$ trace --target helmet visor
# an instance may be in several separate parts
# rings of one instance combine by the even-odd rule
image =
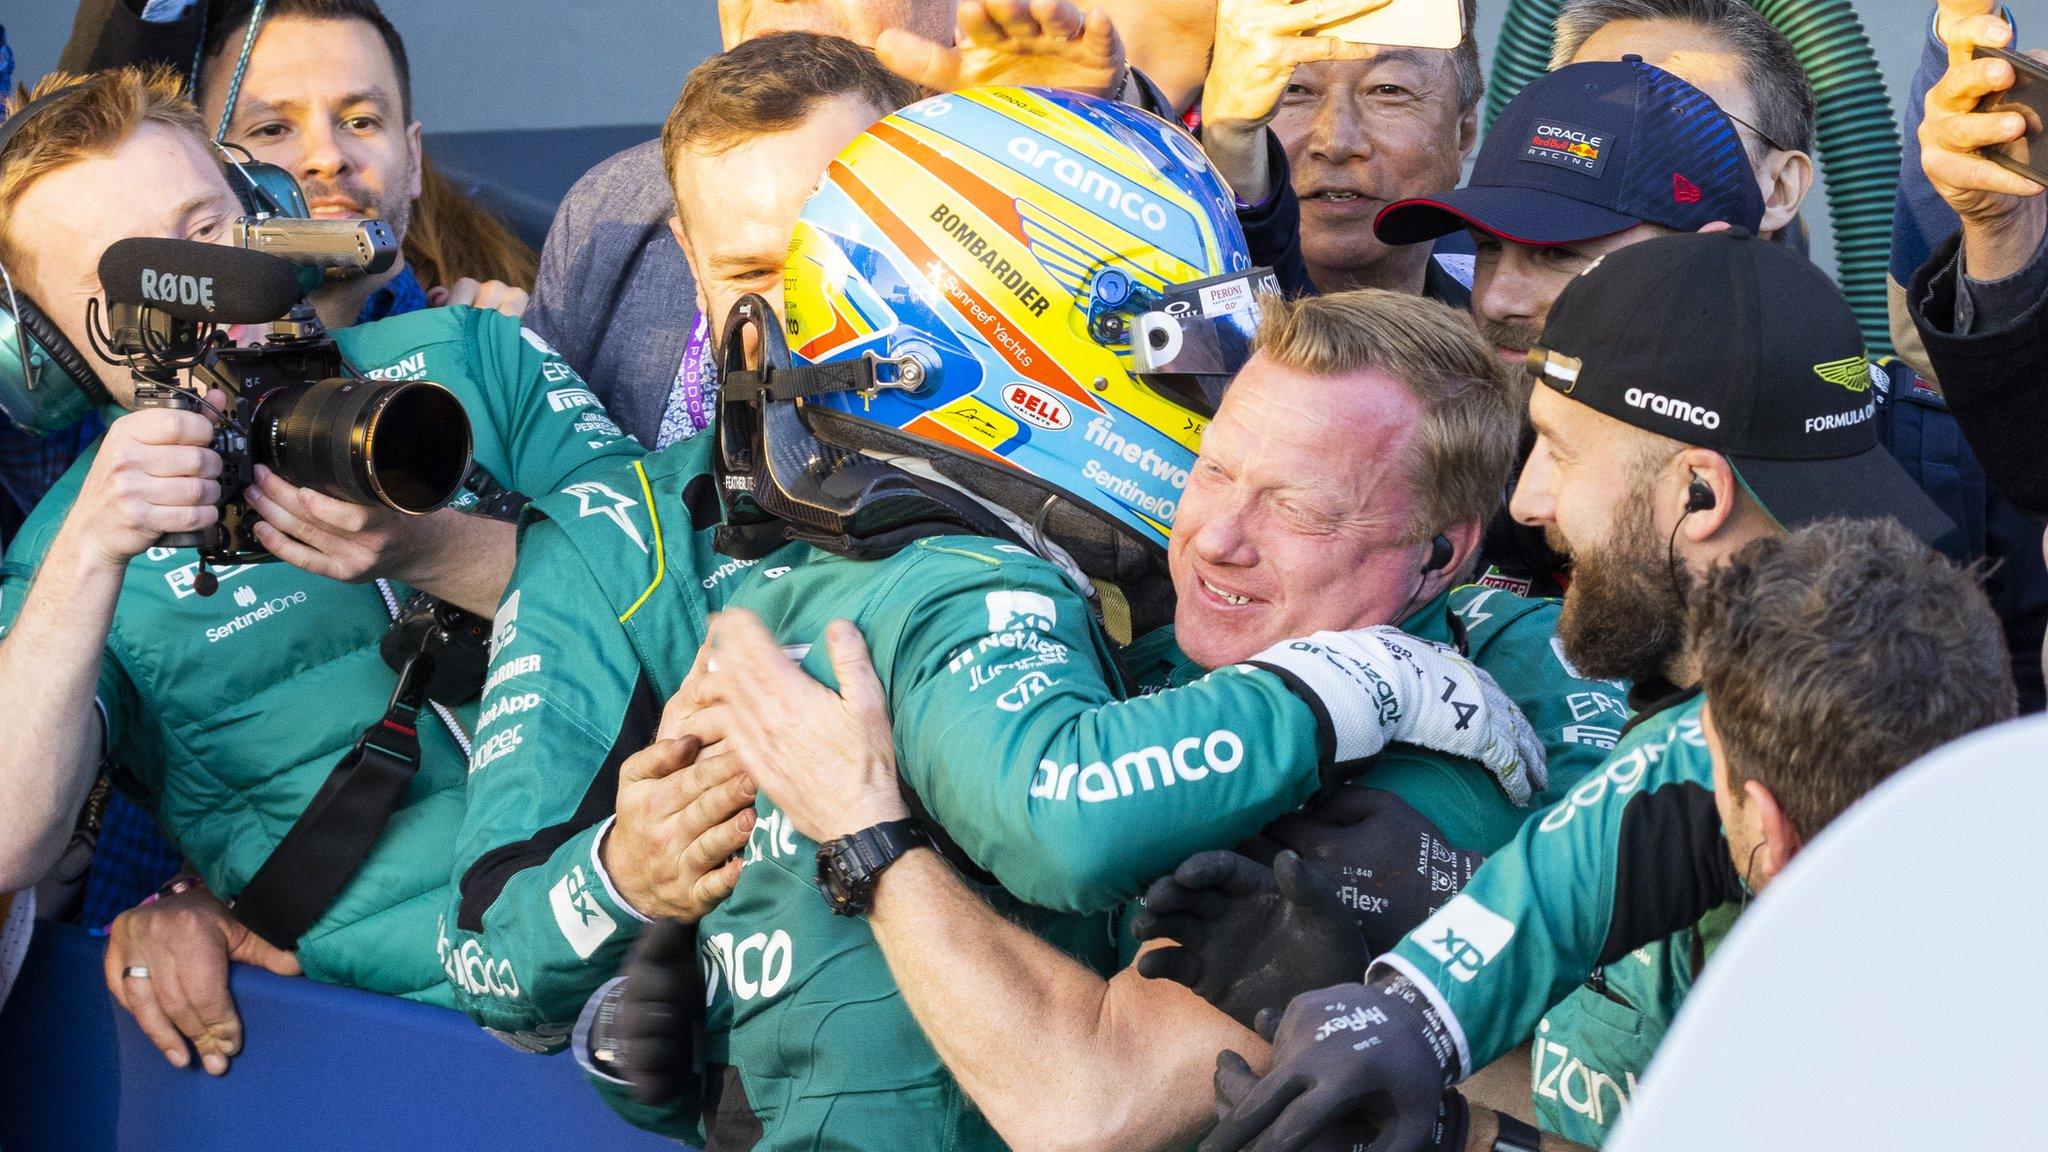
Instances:
[[[1136,319],[1131,344],[1136,377],[1154,391],[1205,416],[1213,416],[1226,385],[1250,357],[1259,321],[1261,297],[1279,292],[1277,280],[1270,269],[1260,268],[1173,286]]]

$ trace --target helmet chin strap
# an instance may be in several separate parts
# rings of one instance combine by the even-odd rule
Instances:
[[[865,452],[870,457],[891,465],[928,483],[940,485],[963,495],[998,519],[1036,553],[1056,566],[1086,595],[1094,596],[1094,583],[1067,551],[1042,534],[1043,513],[1057,497],[1049,497],[1036,524],[1028,524],[1010,509],[986,499],[938,472],[928,460],[913,456]]]

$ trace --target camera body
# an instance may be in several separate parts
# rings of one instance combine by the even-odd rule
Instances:
[[[136,408],[180,408],[208,416],[217,428],[210,446],[222,459],[220,518],[205,530],[164,536],[159,546],[198,548],[202,564],[198,589],[207,592],[213,583],[205,567],[250,563],[272,558],[252,531],[259,516],[246,500],[259,463],[292,483],[353,503],[381,505],[407,515],[424,515],[446,505],[461,489],[471,461],[471,432],[466,413],[452,392],[432,382],[370,380],[350,367],[303,294],[308,270],[389,267],[397,243],[382,221],[244,220],[237,233],[248,249],[167,239],[124,239],[109,247],[99,266],[108,301],[102,326],[94,302],[88,306],[88,330],[102,356],[128,366],[134,381]],[[257,344],[235,345],[223,328],[235,324],[268,324],[268,334]],[[218,388],[228,399],[218,408],[204,398]]]

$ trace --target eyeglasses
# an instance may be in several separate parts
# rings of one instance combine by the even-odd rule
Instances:
[[[1722,108],[1723,114],[1735,124],[1747,129],[1758,138],[1775,150],[1783,152],[1789,152],[1798,150],[1784,145],[1751,123]]]

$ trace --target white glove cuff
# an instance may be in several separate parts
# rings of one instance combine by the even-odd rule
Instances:
[[[1299,693],[1305,691],[1309,702],[1331,726],[1337,764],[1375,756],[1389,742],[1389,731],[1398,723],[1401,711],[1396,688],[1378,668],[1319,641],[1319,635],[1284,642],[1255,655],[1248,663],[1281,673]]]

